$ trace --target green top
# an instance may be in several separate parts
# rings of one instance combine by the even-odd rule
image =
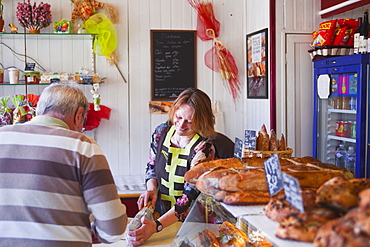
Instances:
[[[68,125],[63,121],[59,119],[53,117],[42,115],[41,116],[37,116],[31,119],[31,121],[24,123],[27,124],[43,125],[50,126],[55,126],[64,128],[69,129]]]

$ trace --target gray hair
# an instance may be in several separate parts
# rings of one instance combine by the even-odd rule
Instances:
[[[63,119],[73,114],[75,114],[79,107],[83,107],[86,115],[89,108],[89,104],[87,99],[82,89],[77,86],[77,84],[63,83],[53,83],[44,89],[41,95],[37,104],[36,115],[43,115],[49,112],[53,112],[58,118]]]

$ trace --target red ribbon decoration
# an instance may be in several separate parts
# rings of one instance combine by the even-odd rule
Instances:
[[[242,88],[242,84],[239,79],[238,74],[238,69],[233,56],[222,42],[218,40],[220,24],[216,19],[214,15],[213,6],[211,2],[204,0],[188,0],[191,6],[196,10],[198,14],[197,23],[197,35],[202,41],[213,40],[215,45],[206,53],[204,58],[206,66],[215,71],[220,73],[222,79],[227,81],[229,83],[225,83],[228,89],[231,94],[234,101],[238,98]]]

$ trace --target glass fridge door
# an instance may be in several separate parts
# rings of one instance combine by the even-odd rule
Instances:
[[[316,157],[326,163],[334,164],[340,167],[346,168],[357,174],[356,169],[356,165],[357,135],[363,133],[358,133],[357,123],[358,119],[358,106],[361,105],[361,98],[359,92],[361,89],[358,70],[346,68],[347,69],[336,69],[330,70],[331,74],[327,74],[328,70],[323,70],[317,74],[317,81],[320,81],[321,77],[328,77],[329,97],[320,97],[320,85],[316,85],[317,89],[316,94],[317,99],[316,102],[317,106],[316,113],[316,146]]]

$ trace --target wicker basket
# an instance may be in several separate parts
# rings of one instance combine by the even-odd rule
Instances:
[[[257,157],[262,158],[269,157],[273,155],[274,154],[278,154],[278,157],[281,158],[288,158],[292,157],[293,149],[289,148],[286,149],[288,150],[280,151],[269,151],[253,150],[244,148],[243,153],[243,158]]]

